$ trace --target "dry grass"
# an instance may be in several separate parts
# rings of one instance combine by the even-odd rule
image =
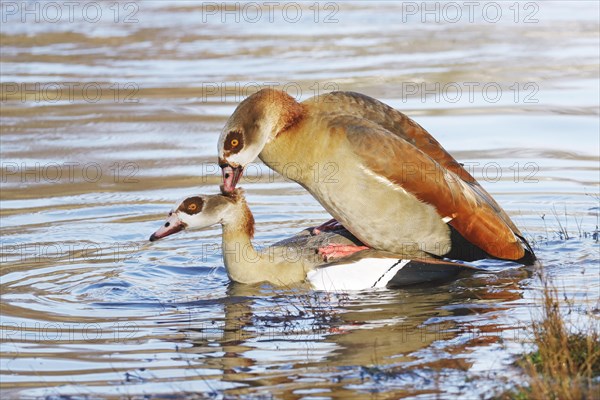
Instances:
[[[538,350],[526,356],[518,363],[526,375],[527,385],[499,397],[503,399],[545,399],[559,400],[600,399],[600,334],[597,322],[592,315],[591,321],[584,330],[577,333],[573,333],[561,312],[558,292],[548,278],[542,277],[543,287],[541,320],[533,323],[532,328],[534,342]]]

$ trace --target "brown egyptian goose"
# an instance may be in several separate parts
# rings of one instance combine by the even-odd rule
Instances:
[[[231,194],[205,195],[192,196],[177,202],[169,214],[165,223],[150,237],[150,241],[155,241],[186,229],[203,228],[218,224],[222,224],[222,254],[227,274],[232,281],[245,284],[268,282],[275,285],[287,286],[306,281],[314,288],[320,290],[361,290],[377,288],[391,288],[452,278],[463,271],[476,272],[476,267],[431,258],[416,249],[403,254],[394,254],[367,248],[343,227],[314,236],[309,228],[260,251],[253,246],[254,218],[248,207],[241,189],[235,189]],[[317,251],[325,245],[334,246],[356,246],[359,251],[349,256],[327,261]]]
[[[270,168],[305,187],[331,215],[363,243],[372,248],[401,254],[410,246],[431,255],[469,261],[491,257],[529,264],[536,260],[533,251],[509,217],[484,188],[424,129],[404,114],[375,99],[354,92],[336,92],[314,97],[300,103],[284,92],[272,89],[264,89],[250,96],[240,103],[225,125],[218,142],[219,163],[222,168],[225,192],[233,191],[246,165],[258,157]]]

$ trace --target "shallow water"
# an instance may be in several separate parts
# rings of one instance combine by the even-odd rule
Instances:
[[[147,241],[175,200],[192,193],[215,193],[220,179],[215,162],[217,134],[239,101],[260,86],[284,87],[299,100],[334,89],[364,92],[406,112],[432,133],[491,192],[532,242],[545,269],[568,298],[575,299],[578,323],[598,318],[600,280],[598,233],[599,154],[598,5],[594,2],[534,3],[502,4],[502,16],[495,24],[492,9],[474,8],[472,23],[465,5],[459,20],[445,2],[432,14],[423,13],[418,3],[302,3],[300,19],[295,8],[263,6],[261,19],[248,8],[203,3],[150,1],[135,3],[94,3],[102,12],[97,23],[90,7],[74,6],[72,23],[63,4],[61,21],[40,2],[38,14],[23,14],[23,3],[3,2],[1,27],[2,185],[1,201],[2,263],[2,350],[0,383],[4,397],[185,395],[190,394],[290,398],[379,398],[488,397],[522,379],[511,365],[528,338],[527,328],[537,313],[538,283],[530,270],[499,262],[480,262],[489,271],[440,285],[399,290],[342,294],[320,293],[304,288],[245,287],[229,283],[221,262],[219,228],[189,232],[151,244]],[[298,185],[287,182],[257,162],[242,181],[257,222],[256,244],[265,245],[329,218],[319,204]]]

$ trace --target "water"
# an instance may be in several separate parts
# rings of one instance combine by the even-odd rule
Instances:
[[[597,233],[599,201],[598,5],[594,2],[502,3],[502,17],[494,24],[493,9],[474,8],[472,23],[465,4],[458,19],[445,2],[432,14],[424,14],[417,3],[302,3],[299,21],[295,8],[275,7],[269,20],[267,4],[256,24],[252,7],[214,7],[216,3],[150,1],[135,3],[94,3],[83,12],[84,2],[74,8],[70,23],[67,6],[58,2],[63,17],[57,21],[47,4],[2,2],[2,192],[1,196],[2,264],[2,334],[1,385],[3,397],[191,395],[310,398],[416,397],[488,397],[523,379],[510,363],[527,347],[527,327],[536,315],[539,284],[530,271],[496,262],[479,263],[494,274],[479,274],[441,285],[400,290],[341,294],[318,293],[305,288],[245,287],[229,283],[220,259],[219,228],[189,232],[151,244],[146,241],[176,199],[195,193],[215,193],[220,179],[215,163],[217,134],[239,101],[258,87],[283,87],[300,100],[333,89],[360,91],[405,111],[427,129],[493,194],[532,242],[545,269],[566,296],[574,300],[578,322],[597,317],[600,285]],[[257,221],[256,244],[266,245],[329,217],[311,195],[256,163],[241,182]],[[100,7],[102,17],[95,21],[94,7]],[[558,233],[561,224],[571,238]],[[34,12],[23,16],[25,5]]]

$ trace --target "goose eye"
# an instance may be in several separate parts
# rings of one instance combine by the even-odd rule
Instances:
[[[203,207],[204,201],[200,196],[194,196],[196,197],[187,198],[179,207],[177,210],[189,215],[193,215],[198,213],[202,211]]]
[[[225,141],[224,146],[224,150],[227,152],[234,153],[234,154],[241,150],[244,145],[244,138],[243,134],[239,131],[230,131]]]

